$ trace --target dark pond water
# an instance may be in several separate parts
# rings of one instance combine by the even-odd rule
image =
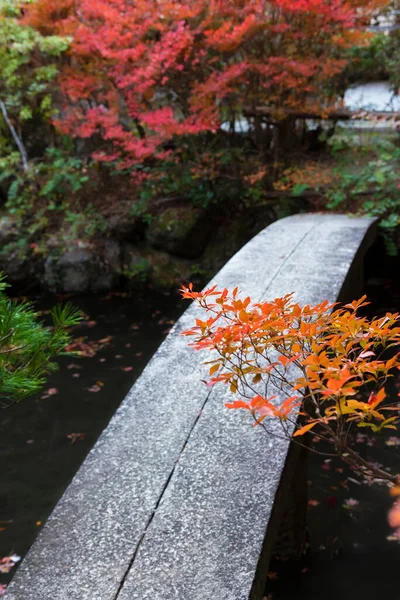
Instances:
[[[27,399],[0,412],[0,557],[15,554],[24,556],[63,492],[87,454],[138,376],[186,305],[176,294],[164,294],[148,291],[131,296],[117,294],[101,297],[78,297],[70,299],[87,315],[85,321],[72,331],[80,349],[92,356],[80,358],[60,357],[60,371],[50,377],[43,393],[34,398]],[[61,300],[56,297],[39,298],[35,306],[44,311]],[[9,574],[0,574],[0,584],[6,584],[15,572],[15,567]]]
[[[398,573],[400,562],[400,543],[395,539],[387,521],[387,514],[392,502],[387,486],[363,481],[338,458],[329,459],[310,453],[308,480],[309,499],[308,522],[310,538],[310,554],[301,561],[287,563],[275,561],[271,564],[264,600],[375,600],[380,597],[386,600],[400,600],[400,581]],[[365,291],[372,304],[365,310],[369,317],[400,311],[400,260],[387,258],[382,248],[378,244],[367,257]],[[354,446],[364,458],[388,467],[394,472],[400,473],[400,431],[389,430],[371,442],[362,429],[354,438]],[[400,391],[400,374],[388,386],[394,401]]]

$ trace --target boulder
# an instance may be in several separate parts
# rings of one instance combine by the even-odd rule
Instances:
[[[32,281],[35,277],[34,272],[34,264],[40,271],[40,265],[36,265],[37,261],[33,262],[31,258],[31,252],[28,244],[23,244],[16,240],[1,246],[0,257],[0,272],[5,274],[9,282],[14,283],[32,283]]]
[[[123,245],[121,273],[123,280],[127,287],[133,288],[138,284],[144,283],[148,281],[151,273],[151,266],[146,252],[136,246],[129,244]]]
[[[195,258],[201,255],[208,241],[211,231],[211,225],[206,213],[203,209],[190,206],[177,206],[168,208],[153,218],[148,228],[146,238],[149,244],[156,249],[161,250],[180,257],[189,258]]]
[[[274,207],[266,205],[258,207],[252,207],[246,210],[237,213],[235,217],[226,216],[224,220],[214,230],[200,262],[200,265],[203,271],[203,275],[210,278],[237,252],[253,237],[263,229],[277,219],[277,217]]]
[[[0,244],[2,249],[6,243],[8,243],[17,236],[17,230],[15,221],[11,217],[7,216],[2,216],[0,219]]]
[[[150,275],[150,281],[153,287],[160,289],[169,289],[174,288],[178,289],[182,284],[190,282],[191,278],[191,261],[186,259],[174,257],[164,252],[157,251],[153,251],[147,255],[151,270]]]
[[[108,227],[112,236],[120,240],[127,241],[135,241],[144,237],[144,233],[146,226],[141,216],[139,215],[133,215],[127,210],[124,214],[122,211],[115,214],[111,215],[108,221]]]
[[[53,291],[65,293],[83,293],[108,291],[115,287],[119,278],[120,264],[120,248],[118,243],[112,240],[89,242],[79,240],[75,246],[63,252],[55,251],[48,257],[45,263],[44,279],[46,286]]]
[[[190,281],[191,267],[191,261],[184,259],[172,256],[167,253],[155,250],[151,250],[144,248],[139,248],[130,244],[124,245],[123,256],[123,261],[121,273],[124,278],[124,282],[128,288],[134,288],[143,283],[147,283],[158,289],[165,289],[178,288],[182,283]]]

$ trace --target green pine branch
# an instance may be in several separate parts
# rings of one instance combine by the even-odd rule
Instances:
[[[79,323],[81,319],[80,312],[69,303],[62,306],[56,306],[51,312],[53,326],[47,327],[39,320],[39,316],[30,302],[17,302],[9,299],[4,291],[7,286],[3,277],[0,273],[0,408],[4,408],[12,403],[41,390],[45,384],[47,375],[58,368],[55,357],[67,353],[66,348],[71,341],[71,336],[69,328]]]

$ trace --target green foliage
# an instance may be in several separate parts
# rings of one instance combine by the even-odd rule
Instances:
[[[8,194],[3,213],[19,224],[19,242],[25,246],[29,243],[33,244],[36,252],[48,253],[48,239],[58,230],[58,240],[61,246],[83,237],[87,239],[105,232],[107,228],[106,220],[85,195],[92,191],[88,167],[83,159],[68,155],[68,149],[50,148],[45,151],[42,161],[33,164],[28,172],[20,172],[12,178],[10,170],[4,169],[0,179],[8,179],[11,183],[8,188]],[[2,253],[7,253],[12,249],[5,245]],[[12,250],[16,249],[13,241]]]
[[[335,170],[336,177],[326,193],[328,199],[327,208],[333,210],[348,210],[356,214],[379,218],[379,224],[385,241],[388,254],[396,255],[400,224],[400,148],[391,142],[381,138],[372,146],[358,149],[358,154],[367,153],[368,160],[360,160],[357,165],[357,148],[352,149],[353,160],[349,161],[349,154],[339,152],[344,147],[338,141],[334,142],[334,152],[338,161],[338,165]]]
[[[7,169],[3,163],[3,170],[0,176],[0,180],[10,178],[12,182],[8,189],[8,201],[6,206],[11,214],[17,214],[20,210],[24,211],[34,206],[36,198],[45,198],[47,205],[47,210],[55,210],[60,209],[60,202],[70,194],[74,194],[81,190],[89,180],[82,159],[66,154],[61,148],[47,148],[45,152],[43,159],[32,166],[29,172],[18,174],[12,178],[13,172],[11,168]]]
[[[22,122],[33,118],[36,113],[46,117],[52,116],[51,85],[58,73],[58,65],[60,56],[66,51],[69,45],[69,39],[58,36],[43,36],[37,31],[23,24],[18,20],[21,3],[10,0],[0,0],[0,34],[2,42],[0,48],[0,96],[11,114]]]
[[[358,46],[351,47],[348,51],[349,62],[343,78],[351,83],[360,82],[378,81],[388,79],[390,75],[390,61],[392,60],[393,50],[392,39],[385,33],[377,33],[368,45]]]
[[[193,206],[204,208],[214,205],[229,205],[234,206],[246,202],[252,202],[260,200],[264,193],[264,187],[261,181],[254,184],[246,183],[246,176],[254,165],[252,161],[253,150],[248,138],[239,140],[240,144],[234,145],[231,139],[221,134],[210,135],[206,134],[197,136],[196,140],[180,140],[180,146],[176,150],[179,157],[174,163],[169,160],[159,162],[149,167],[140,166],[135,169],[143,173],[145,177],[138,191],[137,210],[145,215],[147,206],[155,199],[165,197],[184,199]]]
[[[65,349],[72,339],[68,328],[79,323],[81,318],[79,312],[69,304],[55,307],[51,312],[53,327],[46,327],[38,319],[38,315],[30,302],[17,302],[9,299],[4,291],[7,286],[2,275],[0,278],[0,408],[39,391],[45,383],[47,374],[57,369],[57,365],[54,361],[55,356],[65,353]]]
[[[19,20],[21,3],[14,0],[0,0],[0,98],[12,126],[16,131],[30,159],[40,156],[46,143],[45,136],[49,137],[52,130],[51,120],[55,113],[53,98],[55,85],[62,56],[69,46],[69,39],[58,36],[44,36],[34,29],[24,24]],[[17,172],[21,166],[21,158],[17,150],[16,142],[3,113],[0,117],[0,170],[3,180],[8,174]]]
[[[133,280],[137,281],[146,282],[148,278],[150,268],[149,261],[145,258],[141,258],[138,262],[123,266],[120,270],[120,274],[124,277],[131,281]]]

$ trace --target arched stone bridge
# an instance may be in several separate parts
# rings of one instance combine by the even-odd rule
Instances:
[[[179,332],[192,326],[196,309],[192,305],[179,320],[136,382],[72,481],[17,573],[6,594],[6,600],[257,600],[262,598],[272,546],[276,538],[279,522],[298,457],[286,439],[270,439],[263,430],[250,427],[248,414],[224,409],[226,386],[206,387],[202,382],[207,370]],[[362,281],[362,259],[375,234],[373,219],[321,214],[303,214],[279,220],[265,229],[238,252],[210,282],[232,289],[237,286],[254,300],[267,300],[292,292],[300,303],[347,300],[360,294]]]

